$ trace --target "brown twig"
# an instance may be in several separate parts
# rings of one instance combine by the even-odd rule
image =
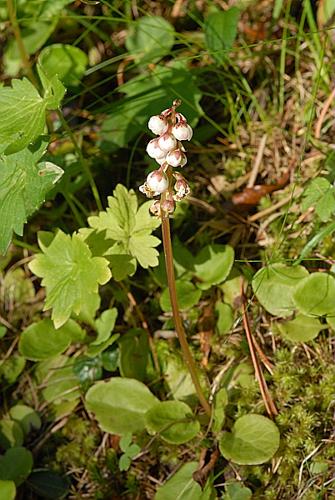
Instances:
[[[212,453],[208,462],[204,466],[204,459],[201,460],[202,463],[199,464],[199,468],[193,473],[193,479],[202,486],[204,486],[206,482],[208,476],[211,471],[214,467],[220,455],[219,450],[217,449],[212,452]],[[207,451],[205,448],[204,453],[205,455]]]
[[[254,367],[256,379],[257,379],[264,404],[267,412],[270,418],[272,418],[278,414],[278,412],[267,386],[255,349],[255,345],[253,336],[251,332],[246,306],[246,301],[244,293],[243,284],[242,282],[241,293],[243,298],[243,302],[242,306],[243,310],[243,323],[247,339],[252,361]]]

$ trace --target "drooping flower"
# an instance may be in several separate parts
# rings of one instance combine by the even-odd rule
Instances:
[[[168,125],[166,118],[161,114],[162,115],[155,115],[150,118],[148,123],[148,127],[153,133],[157,135],[161,135],[167,131]]]

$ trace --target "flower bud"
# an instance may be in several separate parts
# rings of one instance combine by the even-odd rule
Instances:
[[[169,152],[166,157],[166,162],[173,167],[182,167],[187,163],[187,159],[186,156],[180,149],[176,149],[176,150]]]
[[[167,177],[163,171],[159,170],[155,170],[148,175],[146,180],[146,184],[151,191],[156,195],[160,194],[167,190],[169,186],[169,182]]]
[[[148,123],[148,127],[154,134],[159,135],[163,134],[167,130],[168,126],[166,119],[161,115],[155,115],[150,118]]]
[[[160,200],[155,200],[151,206],[150,205],[149,211],[150,211],[152,215],[159,216],[161,215],[161,209]]]
[[[152,139],[148,144],[146,150],[148,154],[151,158],[158,159],[164,158],[166,154],[166,152],[162,150],[159,146],[158,141],[158,139]]]
[[[190,141],[193,135],[193,131],[191,127],[186,123],[179,122],[172,129],[172,133],[176,139],[180,141],[186,140]]]
[[[176,191],[175,195],[173,197],[175,201],[179,201],[186,197],[190,192],[190,188],[186,180],[181,174],[177,173],[173,175],[176,179],[176,182],[174,186],[174,190]]]
[[[175,208],[175,203],[173,199],[174,198],[168,198],[168,196],[165,200],[161,201],[161,209],[165,215],[171,214],[174,212]]]
[[[174,136],[169,133],[165,132],[158,140],[158,145],[160,149],[166,153],[176,148],[177,142]]]

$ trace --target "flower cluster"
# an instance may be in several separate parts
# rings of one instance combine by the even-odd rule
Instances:
[[[150,210],[155,215],[160,216],[162,212],[166,215],[174,212],[175,206],[175,201],[180,201],[190,193],[190,188],[185,178],[178,172],[173,169],[179,167],[183,167],[187,163],[187,159],[182,141],[190,141],[193,134],[192,128],[188,124],[186,118],[180,113],[176,111],[176,107],[182,103],[178,100],[175,100],[171,108],[162,111],[160,115],[156,115],[151,117],[148,123],[148,127],[157,137],[149,142],[146,149],[149,156],[155,160],[161,166],[149,174],[145,182],[139,189],[148,197],[161,196],[161,200],[155,200]]]

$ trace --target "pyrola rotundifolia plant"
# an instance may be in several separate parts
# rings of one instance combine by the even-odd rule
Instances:
[[[149,198],[160,196],[160,199],[154,201],[150,209],[153,214],[158,216],[172,214],[175,208],[175,202],[181,200],[190,193],[190,188],[186,180],[182,174],[175,169],[179,167],[182,168],[187,163],[187,159],[182,141],[188,141],[193,137],[193,132],[184,115],[175,110],[181,104],[181,100],[175,100],[170,108],[162,111],[160,115],[156,115],[151,117],[148,123],[148,127],[152,132],[158,136],[149,142],[146,149],[148,155],[156,160],[160,167],[149,174],[145,182],[139,189]]]
[[[161,197],[154,201],[150,209],[152,214],[159,216],[162,222],[162,235],[169,292],[175,327],[181,347],[184,360],[189,371],[200,402],[207,414],[211,416],[211,409],[199,380],[195,362],[189,347],[186,334],[180,314],[178,304],[174,271],[173,254],[170,231],[169,216],[175,211],[175,202],[183,199],[189,194],[190,190],[188,183],[181,173],[175,169],[184,167],[187,162],[185,150],[181,142],[192,138],[193,132],[186,119],[182,114],[175,110],[182,102],[176,99],[171,107],[150,118],[148,126],[151,131],[158,136],[149,142],[146,149],[149,156],[155,159],[160,166],[148,175],[146,181],[139,189],[150,198],[157,196]]]

